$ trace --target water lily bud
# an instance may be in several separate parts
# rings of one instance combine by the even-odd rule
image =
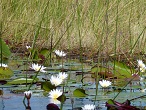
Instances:
[[[24,94],[27,99],[30,99],[32,94],[32,92],[30,91],[25,91]]]

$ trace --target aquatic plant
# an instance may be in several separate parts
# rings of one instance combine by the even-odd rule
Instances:
[[[62,79],[57,76],[52,75],[50,79],[50,81],[53,85],[57,86],[61,84],[63,81]]]
[[[100,87],[106,88],[110,86],[111,84],[111,82],[106,80],[101,80],[103,81],[99,81],[99,84],[102,86]]]
[[[82,109],[83,110],[95,110],[95,108],[96,106],[92,104],[87,104],[83,106]]]
[[[59,57],[63,57],[66,56],[66,52],[65,54],[64,52],[59,50],[55,50],[55,54],[59,56]]]
[[[27,99],[30,99],[32,94],[32,91],[25,91],[24,94]]]
[[[26,44],[26,48],[29,49],[31,49],[31,46],[27,46]]]
[[[1,67],[5,67],[5,68],[9,66],[6,64],[2,64],[4,63],[0,64]]]
[[[58,77],[63,80],[65,80],[68,76],[69,75],[64,72],[59,72]]]
[[[46,72],[47,71],[43,70],[47,68],[43,66],[38,64],[32,64],[30,68],[33,69],[38,72],[38,71],[42,72]]]
[[[54,89],[49,92],[49,96],[48,97],[55,99],[59,98],[62,94],[63,92],[62,93],[60,89]]]
[[[146,68],[146,66],[143,62],[142,60],[137,60],[139,69],[140,69],[140,72],[145,72]]]

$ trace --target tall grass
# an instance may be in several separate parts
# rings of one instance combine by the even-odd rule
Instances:
[[[28,44],[32,45],[38,28],[40,26],[39,32],[35,41],[37,47],[41,48],[45,47],[48,48],[52,45],[57,41],[67,28],[67,22],[75,16],[75,18],[67,33],[66,32],[58,43],[56,48],[61,49],[77,49],[81,47],[90,48],[94,54],[98,51],[101,41],[102,45],[101,49],[102,53],[111,54],[116,52],[119,53],[127,52],[127,51],[138,52],[143,51],[144,53],[146,52],[145,45],[146,38],[145,31],[146,21],[145,16],[146,18],[145,5],[145,0],[119,0],[118,10],[118,16],[117,14],[117,0],[111,0],[113,1],[107,0],[56,0],[56,2],[53,0],[49,0],[48,8],[46,10],[45,14],[43,15],[44,10],[48,0],[10,0],[1,0],[0,4],[1,12],[3,19],[3,33],[2,35],[3,39],[7,39],[11,42],[12,46],[17,46],[21,44],[24,46]],[[70,45],[66,39],[71,39]],[[115,50],[115,42],[117,47]],[[119,20],[117,22],[117,15]],[[50,40],[52,44],[50,46]],[[41,19],[44,15],[43,20]],[[41,27],[39,23],[40,23],[41,21]],[[118,28],[115,27],[116,24]],[[141,33],[141,37],[139,37]]]

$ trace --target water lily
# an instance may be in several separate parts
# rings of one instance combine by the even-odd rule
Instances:
[[[66,56],[66,53],[62,52],[64,51],[55,50],[55,54],[61,57],[62,57]]]
[[[50,81],[53,85],[57,86],[61,84],[63,81],[62,79],[57,76],[53,76],[53,74],[50,79]]]
[[[47,96],[53,99],[56,99],[61,96],[63,92],[60,92],[62,91],[58,89],[54,89],[49,92],[49,96]]]
[[[104,88],[105,88],[111,85],[111,82],[106,80],[101,80],[103,81],[99,81],[99,84]]]
[[[84,107],[82,107],[82,110],[95,110],[95,105],[91,104],[88,104],[84,105]]]
[[[27,49],[30,49],[32,47],[30,46],[26,46]]]
[[[142,89],[141,92],[146,92],[146,88],[144,89]]]
[[[2,64],[4,63],[0,64],[1,67],[5,67],[5,68],[9,66],[6,64]]]
[[[33,65],[29,68],[36,70],[34,71],[46,72],[44,69],[46,68],[46,67],[36,64],[31,64]]]
[[[137,60],[138,64],[138,68],[139,67],[141,72],[145,72],[146,68],[146,67],[142,60]]]
[[[30,99],[32,94],[32,91],[25,91],[24,94],[27,99]]]
[[[54,98],[51,98],[50,101],[50,103],[58,104],[62,103],[60,101]]]
[[[58,77],[63,80],[67,78],[68,76],[69,75],[64,72],[59,72]]]

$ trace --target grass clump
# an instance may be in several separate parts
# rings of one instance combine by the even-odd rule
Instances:
[[[40,28],[35,41],[35,46],[41,48],[49,48],[53,45],[56,45],[56,48],[61,49],[68,50],[66,49],[75,50],[79,49],[83,53],[83,49],[78,48],[85,48],[93,53],[97,53],[100,49],[101,54],[124,53],[129,52],[135,53],[136,52],[141,52],[146,53],[145,44],[146,46],[146,38],[145,34],[146,24],[145,16],[146,18],[145,9],[145,1],[133,0],[128,1],[124,0],[102,0],[104,1],[96,0],[57,0],[55,3],[54,0],[49,0],[49,3],[47,4],[48,0],[20,0],[22,1],[16,0],[2,0],[0,4],[2,27],[2,38],[9,41],[12,48],[17,48],[17,46],[24,48],[27,44],[32,45],[38,28]],[[42,12],[46,9],[45,13]]]

